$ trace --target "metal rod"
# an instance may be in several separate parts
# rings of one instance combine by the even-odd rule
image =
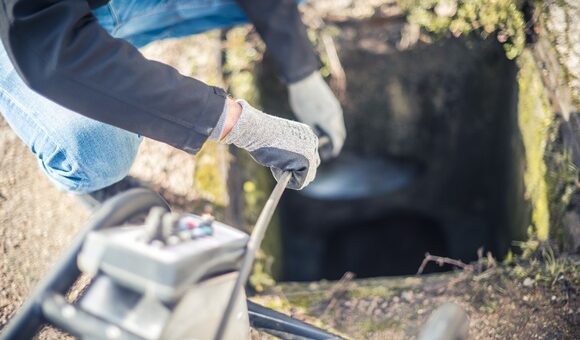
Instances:
[[[292,172],[287,172],[282,175],[269,197],[257,220],[246,247],[246,252],[240,268],[239,273],[225,309],[216,333],[215,340],[221,340],[225,332],[233,308],[237,297],[240,291],[246,282],[251,271],[254,260],[277,205],[283,192],[291,178]]]
[[[135,340],[142,340],[142,338],[125,330],[118,326],[98,318],[78,308],[74,305],[67,303],[64,297],[58,294],[48,295],[43,301],[41,307],[43,313],[52,324],[66,331],[70,334],[82,339],[112,339]]]

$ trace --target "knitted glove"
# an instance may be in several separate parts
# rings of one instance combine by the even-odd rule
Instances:
[[[274,177],[278,180],[285,171],[292,171],[292,176],[288,188],[301,190],[314,179],[320,161],[317,150],[318,146],[318,138],[310,127],[301,123],[272,116],[264,113],[252,107],[244,100],[237,101],[242,107],[242,112],[238,120],[232,129],[221,142],[228,144],[233,144],[240,148],[247,150],[254,159],[260,164],[271,168]]]
[[[289,103],[297,118],[301,121],[316,129],[320,129],[322,133],[328,135],[332,144],[332,155],[336,157],[340,153],[346,137],[346,131],[344,122],[343,113],[340,103],[322,77],[319,72],[314,72],[313,74],[297,82],[288,85],[289,99]]]

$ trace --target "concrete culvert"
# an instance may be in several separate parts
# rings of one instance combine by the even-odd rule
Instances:
[[[523,239],[528,225],[528,207],[523,194],[523,145],[517,122],[518,89],[516,80],[517,68],[515,62],[507,59],[501,45],[492,39],[450,39],[401,51],[396,48],[396,23],[385,23],[385,30],[365,28],[365,22],[350,22],[338,27],[342,33],[336,36],[335,43],[345,72],[348,86],[343,104],[348,135],[342,155],[335,161],[320,168],[319,174],[312,186],[300,192],[288,192],[282,200],[280,208],[282,235],[282,280],[338,279],[348,270],[360,277],[409,274],[416,273],[425,252],[467,261],[477,259],[477,251],[481,246],[499,259],[506,255],[513,239]],[[284,105],[285,88],[276,81],[266,61],[260,68],[257,81],[265,111],[278,114],[291,111]],[[363,40],[393,47],[378,51],[357,44]],[[427,271],[441,270],[434,265],[428,265]]]

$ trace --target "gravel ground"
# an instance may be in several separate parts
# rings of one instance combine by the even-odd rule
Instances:
[[[580,339],[580,307],[578,296],[580,276],[577,268],[570,264],[561,266],[561,271],[554,277],[547,276],[545,264],[537,261],[531,261],[508,267],[494,265],[488,268],[478,269],[476,265],[466,270],[452,273],[417,276],[382,278],[332,282],[314,282],[307,284],[281,284],[270,291],[254,298],[257,302],[285,312],[295,317],[333,330],[353,339],[415,339],[431,314],[436,308],[448,302],[455,303],[465,311],[469,320],[469,339]]]
[[[0,177],[0,278],[1,283],[0,304],[0,326],[4,325],[31,292],[40,279],[45,276],[57,259],[59,254],[68,246],[89,215],[87,211],[72,197],[55,189],[45,176],[41,172],[33,155],[10,129],[5,121],[0,116],[0,167],[2,171]],[[45,338],[57,338],[59,333],[52,331],[44,332]]]

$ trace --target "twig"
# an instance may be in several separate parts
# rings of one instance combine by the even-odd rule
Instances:
[[[481,273],[473,277],[473,280],[477,282],[478,281],[482,281],[480,280],[488,278],[496,272],[496,268],[490,268],[488,269],[487,269]]]
[[[448,290],[452,289],[454,286],[463,281],[471,277],[470,272],[469,274],[464,271],[465,272],[461,272],[457,277],[453,278],[447,283],[446,288]]]
[[[469,266],[468,265],[459,260],[451,259],[452,258],[443,257],[432,255],[427,252],[424,259],[421,264],[421,265],[418,270],[417,275],[423,274],[422,273],[426,265],[430,262],[434,262],[440,266],[443,266],[444,264],[448,264],[456,266],[465,269]]]
[[[484,248],[483,247],[479,247],[477,251],[478,260],[477,263],[477,270],[480,274],[483,270],[483,265],[482,261]]]
[[[329,292],[328,291],[327,297],[330,298],[334,296],[336,292],[343,290],[345,285],[352,280],[355,276],[355,274],[351,272],[345,272],[345,273],[341,278],[339,281],[338,280]]]
[[[330,310],[334,308],[337,303],[337,299],[335,298],[335,294],[339,291],[340,291],[344,290],[344,286],[349,282],[355,277],[355,274],[351,272],[346,272],[339,281],[338,280],[327,295],[330,300],[330,301],[321,315],[321,317],[327,314]]]
[[[347,86],[346,75],[341,63],[334,41],[328,33],[321,31],[320,35],[328,60],[330,71],[332,77],[331,82],[334,88],[337,92],[338,97],[343,100],[345,99],[346,95],[346,88]]]
[[[305,11],[304,14],[303,20],[310,29],[317,32],[328,61],[328,65],[331,77],[330,84],[332,88],[336,93],[338,98],[343,102],[346,98],[347,81],[345,72],[341,62],[333,39],[329,33],[325,29],[326,25],[321,15],[315,11]]]

